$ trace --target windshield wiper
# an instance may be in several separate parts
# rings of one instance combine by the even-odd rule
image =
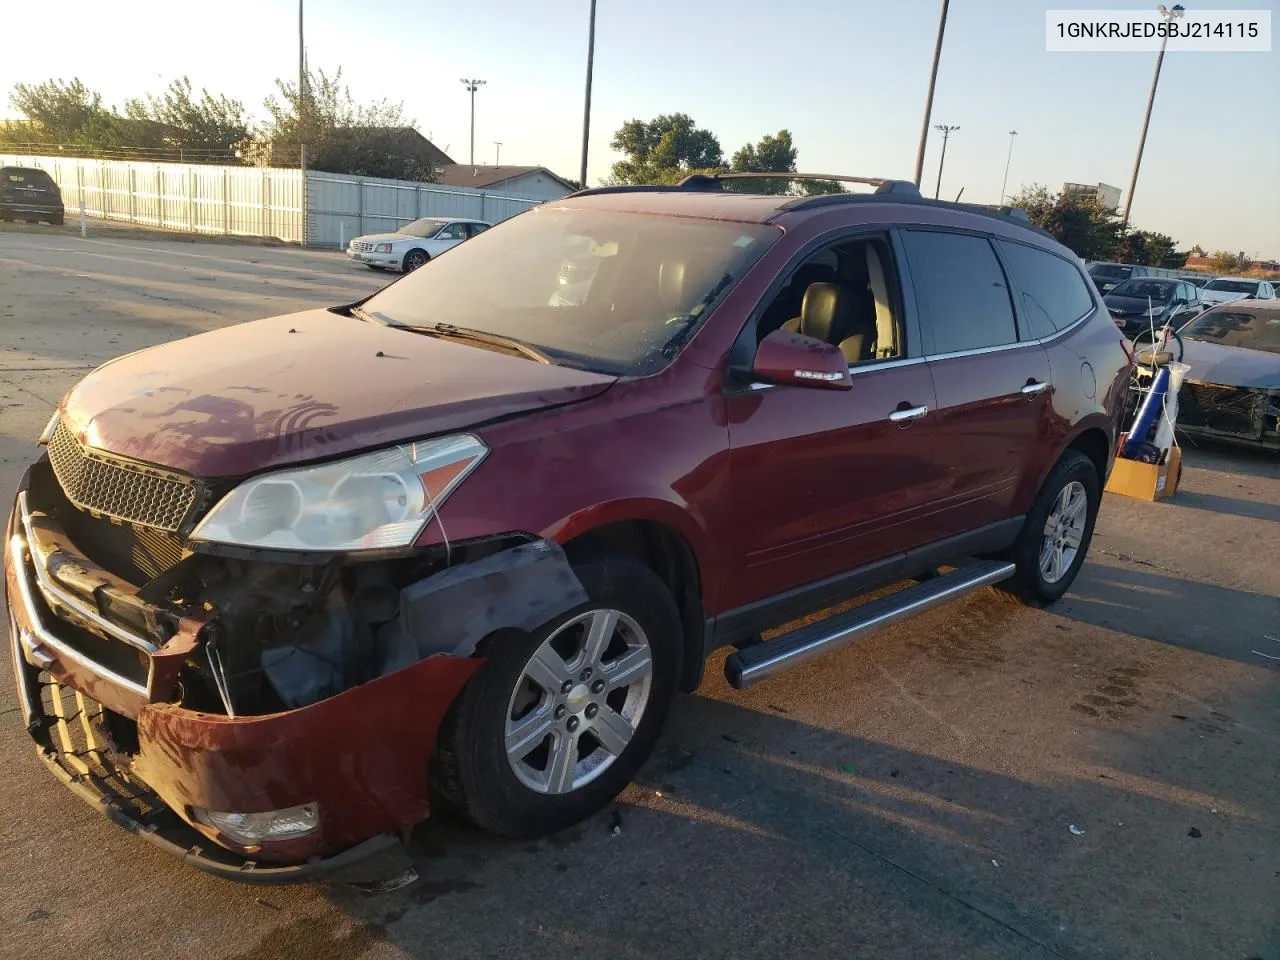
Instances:
[[[348,308],[351,316],[363,322],[372,323],[382,323],[376,318],[358,305],[353,305]]]
[[[681,324],[679,328],[664,344],[660,350],[661,355],[669,360],[677,353],[694,331],[696,322],[707,308],[732,281],[733,274],[725,272],[701,301],[687,313],[668,322]]]
[[[552,360],[546,354],[534,347],[520,340],[494,333],[456,326],[452,324],[441,322],[427,325],[387,324],[393,328],[450,339],[470,340],[511,350],[539,363],[551,364]]]

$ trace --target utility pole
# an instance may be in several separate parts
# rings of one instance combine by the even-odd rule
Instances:
[[[1009,133],[1010,138],[1006,164],[1000,198],[1000,205],[1003,206],[1005,202],[1007,183],[1011,160],[1011,156],[1014,142],[1014,138],[1018,135],[1018,131],[1012,129]]]
[[[305,177],[305,173],[307,165],[307,148],[304,141],[305,131],[304,121],[306,102],[305,54],[304,35],[304,0],[299,0],[298,7],[298,107],[297,112],[300,153],[300,169]]]
[[[919,188],[921,181],[935,87],[949,4],[949,0],[942,1],[940,17],[926,99],[925,108],[917,154],[914,181]]]
[[[471,100],[470,147],[470,156],[469,163],[474,165],[475,161],[474,154],[475,114],[475,94],[479,86],[484,85],[487,81],[478,79],[460,79],[470,94]]]
[[[587,172],[592,83],[596,13],[596,0],[590,0],[588,50],[585,90],[583,129],[579,189],[587,189]]]
[[[943,134],[943,141],[941,154],[938,171],[937,184],[935,190],[935,199],[939,198],[940,187],[945,159],[947,144],[950,134],[960,129],[958,125],[954,125],[936,124],[934,128]]]
[[[495,141],[494,143],[495,147],[495,166],[500,166],[500,150],[503,143]]]
[[[1124,226],[1128,226],[1132,203],[1148,131],[1149,123],[1168,38],[1167,34],[1162,40],[1156,63],[1155,70],[1146,109],[1137,153],[1128,192],[1122,221]],[[1157,8],[1167,24],[1182,17],[1186,9],[1180,4],[1174,5],[1170,10],[1161,3]]]

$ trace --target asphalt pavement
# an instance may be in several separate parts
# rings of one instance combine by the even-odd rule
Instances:
[[[1280,959],[1280,660],[1280,581],[1280,458],[1204,446],[1187,450],[1183,486],[1174,502],[1153,504],[1106,496],[1089,561],[1070,594],[1050,610],[1029,611],[984,592],[740,693],[726,686],[716,658],[700,693],[679,698],[656,755],[614,807],[585,824],[537,843],[502,842],[440,819],[416,830],[411,851],[423,879],[403,892],[375,897],[328,885],[257,889],[203,876],[108,823],[47,774],[20,725],[12,685],[0,691],[0,958],[323,960],[330,958],[577,957],[1169,958]],[[6,225],[0,232],[0,490],[11,490],[58,398],[90,369],[113,356],[229,323],[352,299],[387,281],[330,253],[248,245],[179,242]]]

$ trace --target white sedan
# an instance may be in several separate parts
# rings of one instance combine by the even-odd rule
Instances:
[[[393,233],[376,234],[357,237],[348,244],[347,253],[349,260],[363,264],[377,270],[398,270],[409,272],[423,265],[430,259],[489,228],[491,224],[479,220],[447,218],[421,218],[405,225]]]
[[[1243,277],[1218,277],[1208,283],[1201,291],[1202,300],[1209,305],[1249,298],[1256,299],[1274,299],[1276,294],[1272,284],[1255,278]]]

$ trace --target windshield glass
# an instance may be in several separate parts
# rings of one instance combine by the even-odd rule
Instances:
[[[420,218],[398,229],[396,233],[422,238],[427,238],[434,235],[446,221],[438,218]]]
[[[1234,293],[1257,294],[1260,282],[1256,281],[1221,279],[1216,279],[1207,284],[1205,289],[1210,290]]]
[[[1120,266],[1112,264],[1096,264],[1088,270],[1090,275],[1096,278],[1115,279],[1124,279],[1130,277],[1133,268]]]
[[[1170,300],[1173,296],[1175,286],[1174,282],[1143,279],[1130,279],[1119,284],[1111,290],[1108,296],[1127,297],[1163,302]]]
[[[777,228],[761,225],[592,210],[541,207],[518,215],[431,261],[365,302],[363,311],[386,323],[408,325],[444,323],[522,340],[558,361],[608,373],[642,375],[663,368],[715,299],[780,235]]]
[[[1199,340],[1211,341],[1231,346],[1280,353],[1280,310],[1245,309],[1234,303],[1228,306],[1211,309],[1192,322],[1183,332],[1184,337]]]

